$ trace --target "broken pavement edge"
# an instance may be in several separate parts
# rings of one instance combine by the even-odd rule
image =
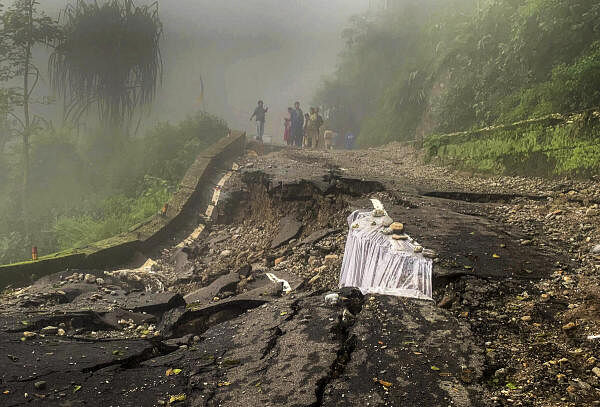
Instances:
[[[182,179],[177,190],[170,199],[166,216],[157,215],[127,232],[87,246],[83,248],[73,249],[45,256],[36,261],[30,261],[0,266],[0,289],[10,286],[20,286],[28,284],[41,277],[70,268],[103,268],[115,266],[128,261],[136,251],[142,251],[157,246],[182,226],[194,214],[193,210],[212,186],[209,181],[216,171],[223,169],[229,162],[243,154],[246,146],[246,132],[232,131],[199,154]]]

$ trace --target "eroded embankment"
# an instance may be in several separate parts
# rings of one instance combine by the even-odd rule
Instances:
[[[9,405],[19,405],[38,398],[49,404],[95,402],[100,391],[104,403],[137,406],[181,401],[190,405],[284,405],[291,406],[386,405],[477,406],[504,403],[507,385],[520,379],[511,354],[516,349],[530,359],[528,348],[535,349],[542,359],[562,349],[534,341],[542,327],[558,325],[555,316],[565,306],[548,301],[526,311],[534,324],[525,331],[515,295],[524,301],[538,294],[533,285],[558,260],[542,250],[522,244],[520,233],[485,216],[492,207],[521,197],[488,197],[468,202],[461,197],[412,195],[390,188],[386,181],[362,180],[344,170],[294,155],[292,162],[284,155],[241,163],[244,168],[227,182],[211,223],[197,238],[164,250],[148,270],[84,270],[59,273],[40,280],[33,287],[3,296],[0,323],[0,351],[10,355],[0,386]],[[438,303],[388,297],[366,296],[351,290],[342,291],[340,300],[327,305],[323,294],[336,290],[347,231],[346,217],[355,209],[370,209],[370,197],[381,200],[392,217],[405,223],[408,233],[437,252],[435,297]],[[531,385],[548,392],[554,387],[540,370],[540,381]]]
[[[449,313],[424,302],[366,298],[354,290],[342,291],[338,302],[326,304],[322,293],[335,287],[346,235],[345,216],[356,207],[369,207],[368,197],[385,197],[382,184],[338,176],[333,170],[328,176],[299,182],[276,182],[262,171],[246,171],[232,180],[215,220],[198,239],[185,246],[166,250],[154,266],[154,273],[130,271],[69,271],[46,277],[27,289],[6,294],[2,299],[0,350],[10,356],[0,384],[6,405],[20,405],[39,400],[50,405],[64,403],[95,403],[101,393],[102,403],[137,406],[181,402],[193,405],[280,405],[299,406],[340,405],[335,393],[350,377],[362,381],[356,392],[343,390],[350,406],[370,401],[393,405],[399,401],[405,389],[396,393],[397,381],[430,387],[431,400],[451,400],[448,380],[455,386],[465,386],[454,379],[441,379],[433,370],[423,369],[417,378],[406,369],[415,361],[398,359],[386,349],[400,349],[409,336],[422,339],[419,350],[426,355],[442,346],[459,346],[426,339],[456,326]],[[374,321],[401,304],[406,304],[407,326],[396,331]],[[424,318],[448,321],[431,334],[430,327],[407,322],[412,318]],[[465,346],[465,335],[459,338],[467,365],[471,354],[478,354],[474,345]],[[435,363],[446,369],[449,352],[434,352]],[[471,405],[471,390],[465,389],[458,405]],[[150,275],[162,282],[145,284]],[[160,286],[167,288],[165,292],[146,291]],[[478,364],[473,362],[472,371],[478,372]]]
[[[29,284],[39,278],[65,269],[88,268],[102,268],[111,267],[131,261],[136,252],[149,252],[162,245],[168,244],[176,236],[191,222],[196,223],[198,209],[205,205],[212,189],[211,181],[219,171],[230,168],[231,163],[244,152],[246,141],[245,133],[230,131],[228,135],[222,138],[201,153],[187,171],[174,194],[164,208],[164,212],[156,215],[141,224],[134,226],[130,231],[87,246],[45,256],[36,261],[26,262],[8,265],[0,265],[0,290],[9,287],[18,287]]]

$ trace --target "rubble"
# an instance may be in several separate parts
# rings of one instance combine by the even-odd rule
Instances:
[[[234,196],[215,209],[215,219],[197,239],[118,270],[69,270],[23,289],[5,292],[0,299],[0,345],[6,348],[9,375],[2,376],[3,403],[25,404],[39,393],[47,404],[94,404],[100,391],[106,405],[167,405],[173,396],[185,395],[186,400],[172,402],[223,405],[421,405],[557,407],[592,405],[599,399],[600,373],[597,359],[600,257],[597,203],[600,199],[597,181],[551,180],[517,177],[475,177],[420,163],[412,151],[398,147],[351,152],[289,151],[249,158],[222,193]],[[370,208],[370,199],[380,199],[389,213],[380,217],[391,228],[393,218],[402,220],[403,230],[393,229],[400,242],[413,237],[434,265],[433,297],[437,303],[356,293],[337,288],[348,228],[345,219],[353,210]]]

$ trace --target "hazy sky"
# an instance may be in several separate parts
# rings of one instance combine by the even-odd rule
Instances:
[[[281,135],[283,115],[294,100],[300,100],[306,108],[323,75],[333,72],[337,55],[342,49],[341,33],[350,16],[367,10],[369,0],[160,0],[159,4],[165,35],[162,49],[165,72],[163,87],[153,108],[153,119],[177,121],[202,107],[199,100],[202,77],[205,87],[204,107],[209,111],[225,118],[232,128],[239,128],[253,132],[254,125],[248,121],[259,97],[270,107],[266,133]],[[65,7],[65,0],[43,0],[42,4],[50,11]],[[139,5],[150,1],[138,1]]]

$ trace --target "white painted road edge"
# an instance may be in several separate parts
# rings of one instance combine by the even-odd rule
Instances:
[[[234,172],[239,170],[239,165],[233,162],[232,169],[225,174],[219,181],[216,186],[211,200],[205,212],[205,216],[208,220],[212,216],[213,212],[219,201],[222,189],[228,180],[230,179]],[[176,247],[178,248],[182,248],[191,243],[198,238],[203,231],[206,227],[206,224],[200,224],[186,239],[179,243]]]

